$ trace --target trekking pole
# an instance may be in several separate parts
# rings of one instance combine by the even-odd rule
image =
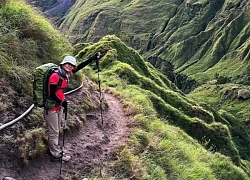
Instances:
[[[65,118],[63,128],[63,141],[62,145],[61,158],[60,173],[61,176],[62,168],[63,160],[64,148],[65,136],[67,128],[67,119],[68,105],[66,105],[65,110]]]
[[[96,63],[96,64],[98,71],[98,78],[99,92],[100,107],[100,111],[102,123],[103,126],[103,121],[102,106],[102,99],[101,94],[102,96],[101,89],[100,74],[99,60],[97,58]]]

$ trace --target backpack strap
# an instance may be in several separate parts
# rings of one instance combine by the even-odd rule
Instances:
[[[62,83],[63,81],[63,77],[61,76],[60,75],[58,72],[53,72],[56,73],[57,73],[59,77],[59,80],[57,86],[56,91],[61,88]],[[50,95],[50,83],[48,83],[48,98]]]
[[[56,91],[57,90],[60,89],[62,85],[63,79],[64,78],[60,76],[58,72],[59,77],[59,81],[57,87]]]
[[[50,83],[48,83],[48,93],[45,104],[46,114],[48,114],[48,108],[49,110],[48,105],[47,103],[55,102],[56,107],[58,105],[60,105],[50,97]],[[56,72],[53,73],[57,73],[59,77],[59,80],[57,86],[56,84],[56,88],[55,93],[59,88],[60,90],[63,81],[63,77],[61,76]]]

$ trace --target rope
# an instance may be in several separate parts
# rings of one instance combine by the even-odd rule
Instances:
[[[34,108],[34,104],[32,104],[24,113],[17,118],[5,124],[0,126],[0,131],[5,128],[12,125],[21,119],[25,116]],[[82,88],[83,84],[83,82],[79,87],[75,89],[68,92],[64,93],[66,95],[70,94]]]
[[[34,105],[33,103],[29,108],[29,109],[25,111],[22,115],[15,119],[1,126],[0,125],[0,130],[1,130],[15,123],[25,116],[33,109]]]
[[[83,84],[83,82],[79,87],[70,91],[63,93],[66,95],[70,94],[82,88]]]

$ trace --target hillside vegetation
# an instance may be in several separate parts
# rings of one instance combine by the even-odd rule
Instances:
[[[97,41],[106,34],[114,34],[144,55],[148,61],[156,67],[160,69],[174,81],[180,88],[189,92],[197,86],[191,79],[193,79],[200,84],[206,83],[207,81],[216,79],[221,82],[231,82],[249,85],[249,68],[250,2],[246,0],[220,0],[216,1],[204,0],[170,0],[166,1],[160,0],[152,1],[146,0],[140,1],[128,0],[120,1],[116,0],[95,2],[97,1],[88,0],[84,1],[77,1],[68,14],[60,26],[70,37],[72,42],[86,42]],[[173,64],[175,72],[169,72]],[[178,76],[174,73],[181,73],[186,76]],[[193,86],[187,83],[193,83]]]
[[[157,123],[165,133],[164,128],[168,125],[180,127],[183,130],[191,137],[197,140],[204,147],[213,152],[219,152],[229,157],[236,164],[242,167],[248,172],[246,164],[247,161],[242,161],[241,158],[248,159],[248,150],[242,150],[249,148],[246,142],[249,138],[249,134],[244,130],[244,126],[233,119],[225,112],[218,112],[204,103],[200,105],[193,101],[187,98],[175,88],[173,84],[154,68],[144,61],[136,51],[128,47],[117,38],[113,36],[107,36],[97,43],[86,49],[102,46],[107,46],[112,47],[113,51],[109,52],[101,61],[103,82],[108,88],[112,88],[124,101],[125,111],[134,116],[135,121],[139,120],[142,127],[138,129],[141,139],[132,143],[143,145],[139,150],[155,158],[154,153],[149,150],[152,142],[146,138],[144,133],[149,132],[152,141],[162,132],[154,133],[157,128],[154,123]],[[79,52],[79,56],[85,53],[85,49]],[[154,158],[150,161],[156,161]],[[142,138],[141,132],[144,134]],[[147,142],[145,146],[144,141]]]
[[[60,28],[66,32],[72,42],[96,42],[102,37],[107,34],[114,34],[127,44],[139,51],[142,56],[155,67],[159,69],[180,89],[198,102],[207,103],[216,111],[229,118],[230,129],[239,129],[234,131],[244,133],[239,136],[232,133],[232,138],[233,136],[238,144],[245,144],[248,138],[249,126],[248,127],[249,117],[248,107],[250,106],[249,73],[250,14],[250,2],[245,0],[221,0],[217,1],[203,0],[197,0],[149,1],[145,0],[137,1],[132,0],[116,1],[117,0],[99,2],[89,0],[85,1],[77,1],[71,9],[60,26]]]
[[[0,79],[0,110],[1,116],[0,121],[0,125],[4,124],[18,117],[26,111],[32,104],[32,88],[33,78],[32,74],[36,67],[48,62],[60,63],[65,54],[73,54],[73,47],[61,33],[55,29],[51,23],[43,17],[40,13],[30,6],[22,1],[6,1],[1,1],[0,6],[0,68],[2,75]],[[14,124],[10,129],[2,131],[0,137],[0,144],[1,156],[6,156],[15,157],[23,161],[23,163],[27,163],[27,159],[40,155],[46,149],[40,144],[44,144],[45,134],[45,130],[40,131],[43,123],[42,109],[37,108],[33,111],[31,115],[22,120],[22,122]],[[82,76],[79,73],[71,82],[71,88],[80,85]],[[34,142],[37,142],[36,149],[32,150]],[[0,156],[0,161],[4,162]]]
[[[40,13],[21,1],[2,1],[0,12],[0,50],[0,66],[2,75],[0,79],[0,84],[1,88],[0,93],[0,111],[3,115],[0,121],[1,124],[15,117],[11,113],[19,114],[32,103],[32,74],[35,68],[38,66],[48,62],[53,62],[58,64],[66,54],[71,54],[73,51],[73,47],[62,34],[54,28],[52,24],[47,21]],[[80,84],[80,82],[75,84]]]
[[[35,67],[46,62],[52,62],[59,63],[64,54],[75,54],[80,62],[94,53],[106,47],[112,48],[100,61],[101,71],[102,88],[110,91],[120,98],[124,105],[124,111],[131,119],[135,127],[128,144],[117,150],[117,159],[107,167],[106,177],[113,179],[117,177],[136,179],[230,179],[250,179],[249,162],[250,143],[249,135],[244,126],[231,115],[225,111],[218,111],[205,103],[199,103],[189,98],[183,93],[167,78],[158,70],[144,59],[137,51],[127,45],[118,37],[109,35],[101,38],[102,34],[97,33],[100,37],[100,41],[93,43],[77,44],[74,49],[68,41],[42,16],[30,6],[21,1],[8,1],[1,5],[0,14],[0,45],[1,49],[0,56],[0,67],[3,73],[0,83],[1,89],[0,96],[2,104],[0,111],[3,115],[0,123],[4,123],[12,117],[16,116],[31,104],[32,88],[32,73]],[[16,154],[16,158],[21,159],[27,166],[30,160],[42,155],[45,150],[46,138],[44,124],[41,123],[42,111],[37,109],[18,124],[11,128],[2,132],[0,138],[0,147],[2,155],[11,155]],[[93,102],[89,102],[88,94],[85,102],[70,113],[75,116],[83,114],[88,110],[96,108]],[[98,83],[97,73],[89,66],[85,71],[85,76]],[[70,129],[76,128],[79,124],[84,126],[84,118],[77,118],[77,121],[71,121]],[[129,12],[129,4],[137,4],[137,7],[143,7],[139,1],[125,1],[120,2],[122,6],[127,7]],[[112,5],[113,1],[104,1],[93,4],[90,9],[94,9],[102,3]],[[170,4],[177,7],[183,2],[170,2]],[[79,74],[75,84],[82,78]],[[77,0],[75,8],[81,3]],[[81,37],[86,37],[85,30]],[[89,2],[84,0],[83,4]]]
[[[144,0],[138,1],[131,0],[117,1],[118,0],[96,2],[91,0],[85,1],[77,1],[66,16],[60,27],[67,35],[71,42],[96,42],[102,37],[108,34],[114,34],[127,44],[135,49],[149,62],[155,67],[159,69],[180,89],[185,93],[190,93],[190,97],[194,98],[197,101],[208,103],[217,110],[225,110],[229,112],[239,121],[249,121],[249,117],[248,108],[250,104],[249,78],[250,40],[250,2],[246,0],[221,0],[217,1],[203,0],[173,0],[165,1],[161,0],[153,1]],[[212,87],[208,92],[204,87],[208,87],[211,85],[215,86],[217,90],[211,91]],[[202,84],[206,84],[194,92],[194,89]],[[227,96],[228,93],[233,96]]]

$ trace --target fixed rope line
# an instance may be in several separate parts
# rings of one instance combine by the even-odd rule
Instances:
[[[34,108],[34,104],[33,104],[28,108],[29,109],[25,111],[22,115],[15,119],[1,126],[0,125],[0,130],[1,130],[15,123],[25,116]]]
[[[81,86],[80,86],[77,88],[70,91],[63,93],[66,95],[70,94],[82,88],[83,84],[82,82]]]
[[[7,123],[0,126],[0,131],[7,127],[12,125],[21,119],[29,113],[30,113],[30,112],[35,106],[33,103],[24,113],[17,118]],[[77,88],[72,90],[65,93],[63,94],[67,95],[72,93],[82,88],[83,84],[83,83]]]

